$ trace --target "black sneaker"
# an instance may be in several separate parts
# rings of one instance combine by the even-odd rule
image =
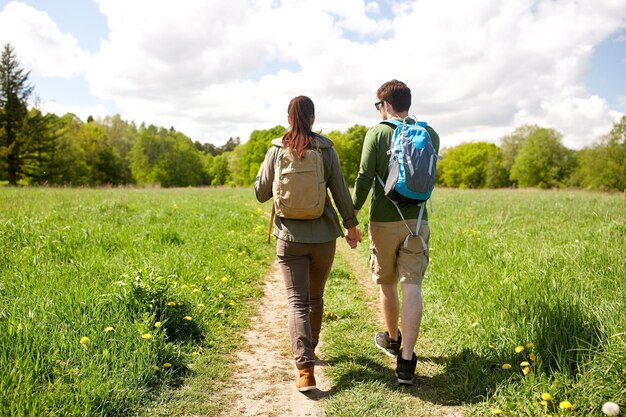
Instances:
[[[399,355],[401,346],[402,338],[400,331],[398,329],[398,339],[397,341],[390,338],[388,331],[382,332],[378,332],[375,336],[375,345],[389,356],[391,357]]]
[[[414,352],[411,360],[406,360],[402,358],[402,354],[397,356],[397,362],[396,375],[398,379],[398,383],[404,385],[412,385],[413,383],[417,360],[415,353]]]

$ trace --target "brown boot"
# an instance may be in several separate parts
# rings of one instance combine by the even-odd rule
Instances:
[[[316,388],[316,383],[314,375],[314,367],[309,367],[311,368],[298,369],[298,376],[296,384],[298,391],[302,392],[312,390]]]

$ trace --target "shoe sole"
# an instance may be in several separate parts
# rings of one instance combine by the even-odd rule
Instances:
[[[398,378],[398,383],[402,385],[413,385],[413,380],[406,380]]]
[[[377,343],[376,336],[375,334],[374,343],[375,341],[375,346],[378,348],[390,357],[397,357],[398,354],[393,354],[395,353],[390,352],[385,348]]]
[[[407,380],[409,379],[404,379],[400,378],[396,373],[397,380],[399,384],[404,385],[413,385],[413,379]]]
[[[315,384],[314,386],[301,387],[299,388],[298,389],[299,392],[304,392],[313,390],[317,389],[316,388]]]

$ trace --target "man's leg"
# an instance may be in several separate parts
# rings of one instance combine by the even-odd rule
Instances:
[[[392,284],[380,284],[380,300],[384,318],[388,330],[389,336],[393,340],[398,340],[399,303],[399,299],[397,289],[397,283]]]
[[[414,350],[420,328],[422,313],[422,304],[421,285],[428,263],[428,243],[430,232],[427,221],[423,221],[420,228],[420,236],[408,239],[407,244],[400,248],[398,259],[398,268],[402,290],[402,323],[403,343],[402,350],[398,356],[396,372],[399,384],[413,384],[417,360]]]
[[[419,333],[422,316],[422,307],[421,284],[414,284],[402,283],[402,333],[403,337],[402,356],[404,360],[411,360]]]
[[[400,352],[402,337],[398,327],[400,307],[398,294],[396,260],[398,247],[405,238],[397,233],[398,226],[397,222],[370,222],[369,228],[370,234],[370,266],[373,281],[380,286],[380,303],[387,330],[386,332],[378,332],[375,336],[375,345],[389,356],[397,356]]]

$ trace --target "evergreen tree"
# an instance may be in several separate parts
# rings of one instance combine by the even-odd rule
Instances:
[[[20,68],[19,63],[13,48],[7,42],[4,46],[0,59],[0,158],[5,162],[1,166],[6,166],[8,182],[12,185],[17,185],[17,180],[23,169],[22,164],[23,140],[20,136],[20,131],[28,114],[27,101],[34,89],[28,82],[29,73]]]
[[[29,179],[29,183],[34,183],[41,184],[50,182],[49,178],[55,175],[56,169],[54,160],[57,148],[59,135],[59,120],[57,116],[53,114],[43,114],[40,110],[33,108],[27,114],[20,130],[19,139],[23,146],[20,158],[22,165],[22,174]]]

